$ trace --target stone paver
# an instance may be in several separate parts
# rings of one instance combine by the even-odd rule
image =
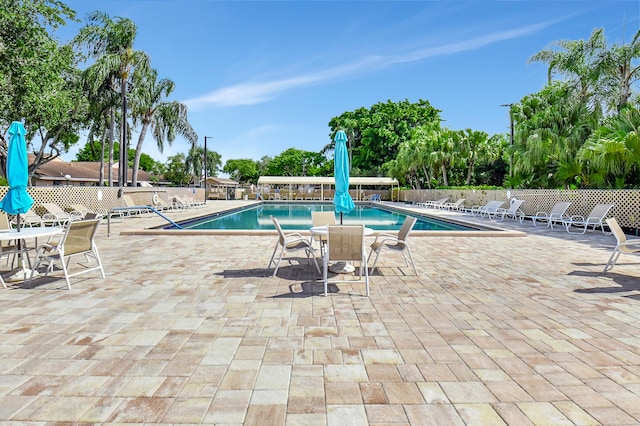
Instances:
[[[625,256],[606,276],[600,273],[615,243],[614,237],[592,232],[571,236],[561,229],[549,230],[507,220],[496,225],[529,234],[523,237],[492,237],[415,236],[409,239],[419,274],[415,277],[397,254],[381,257],[371,280],[371,296],[367,299],[362,285],[338,284],[326,299],[314,268],[303,259],[284,260],[275,279],[266,268],[276,237],[273,232],[262,235],[123,235],[123,231],[147,228],[161,221],[147,216],[112,224],[109,238],[104,225],[96,238],[108,278],[90,274],[73,278],[70,292],[59,272],[26,288],[19,283],[0,290],[0,423],[122,423],[299,425],[390,424],[435,424],[638,424],[640,415],[640,258]],[[167,213],[177,219],[240,205],[236,202],[211,202],[201,210]]]

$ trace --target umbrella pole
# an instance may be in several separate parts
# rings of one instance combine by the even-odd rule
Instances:
[[[340,225],[343,225],[343,212],[340,212]]]

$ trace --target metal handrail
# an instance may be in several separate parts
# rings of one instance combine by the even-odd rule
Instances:
[[[116,211],[137,210],[145,209],[155,213],[167,221],[178,229],[182,229],[182,226],[176,223],[164,215],[159,211],[153,207],[146,205],[140,206],[115,207],[109,210],[107,217],[107,226],[108,224],[107,232],[107,236],[110,237],[110,225],[111,213]]]

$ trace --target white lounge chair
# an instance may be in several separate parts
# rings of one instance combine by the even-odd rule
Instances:
[[[474,216],[478,215],[482,217],[487,214],[496,212],[501,206],[505,202],[495,200],[487,202],[485,205],[477,205],[471,206],[473,207],[467,211]]]
[[[465,198],[460,198],[462,199],[459,199],[455,202],[445,202],[441,207],[442,209],[447,210],[455,210],[459,211],[459,210],[463,209],[463,205],[465,200]]]
[[[604,268],[603,273],[605,273],[613,268],[618,259],[621,254],[640,254],[640,239],[627,239],[627,237],[615,218],[608,218],[606,221],[617,242],[613,252]]]
[[[42,203],[40,204],[47,212],[42,217],[42,222],[45,224],[51,224],[59,226],[63,226],[65,224],[70,221],[74,221],[81,220],[82,216],[80,213],[72,211],[73,212],[66,212],[59,206],[55,203]]]
[[[446,202],[448,201],[448,197],[447,197],[436,200],[428,201],[417,203],[418,206],[426,208],[437,208],[441,206]]]
[[[495,212],[488,212],[487,215],[491,218],[492,214],[495,219],[499,217],[502,222],[506,217],[509,217],[519,221],[522,223],[524,216],[524,212],[520,208],[525,200],[517,199],[512,197],[509,208],[497,208]]]
[[[538,227],[537,226],[535,221],[546,222],[546,227],[553,229],[554,222],[559,222],[561,223],[570,218],[564,215],[572,202],[557,202],[550,212],[540,211],[533,216],[527,217],[532,220],[534,227]]]
[[[594,231],[599,226],[604,234],[607,234],[604,228],[604,221],[608,213],[614,206],[614,204],[598,204],[593,209],[586,217],[578,215],[572,216],[564,221],[562,221],[568,233],[579,233],[584,234],[587,230],[590,225]],[[571,227],[581,228],[581,232],[571,232]]]

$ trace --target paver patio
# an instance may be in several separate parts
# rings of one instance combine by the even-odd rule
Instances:
[[[97,242],[108,278],[90,274],[74,278],[69,292],[60,273],[29,288],[18,285],[0,291],[0,421],[4,424],[48,424],[68,422],[121,423],[300,425],[427,424],[547,425],[576,424],[639,424],[640,414],[640,257],[625,256],[607,275],[600,274],[616,240],[593,232],[576,236],[506,221],[502,226],[529,232],[527,237],[492,238],[418,237],[409,239],[420,275],[414,277],[399,255],[381,258],[371,281],[371,297],[364,297],[363,285],[339,285],[325,298],[313,265],[283,262],[275,279],[265,270],[277,236],[155,236],[119,235],[121,231],[159,223],[156,218],[131,218],[113,225],[110,238],[102,226]],[[220,200],[204,208],[211,211],[232,205]],[[192,213],[170,213],[175,219]]]

